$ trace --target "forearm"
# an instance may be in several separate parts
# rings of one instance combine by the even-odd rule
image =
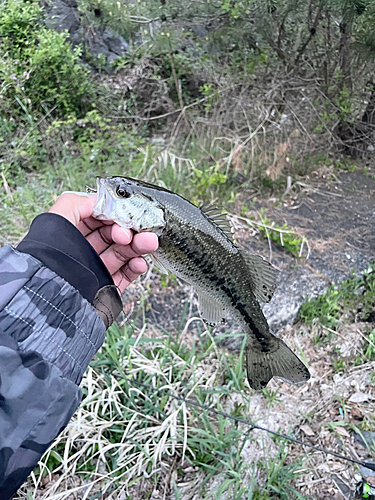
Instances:
[[[56,437],[68,423],[79,404],[81,397],[81,390],[76,384],[64,377],[59,369],[51,363],[45,361],[41,355],[34,351],[24,352],[19,349],[15,340],[0,331],[0,378],[1,382],[0,393],[0,499],[8,500],[22,484],[30,473],[37,465],[40,459]]]
[[[99,257],[92,254],[90,248],[76,236],[76,245],[70,252],[56,237],[50,237],[49,245],[38,232],[30,231],[31,236],[20,248],[31,253],[38,252],[39,259],[9,247],[0,248],[0,499],[5,500],[11,497],[33,469],[55,438],[67,424],[80,402],[81,392],[78,386],[90,361],[103,342],[106,329],[121,307],[121,301],[110,279],[101,266]],[[71,229],[62,220],[60,227],[69,233]],[[54,220],[54,226],[58,232],[60,220]],[[73,254],[77,245],[80,251]],[[50,268],[54,266],[58,274]],[[70,282],[75,278],[74,286]]]

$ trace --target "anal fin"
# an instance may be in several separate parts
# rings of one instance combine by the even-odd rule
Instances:
[[[225,308],[207,293],[201,290],[196,291],[198,294],[199,308],[202,318],[208,325],[213,326],[225,322]]]

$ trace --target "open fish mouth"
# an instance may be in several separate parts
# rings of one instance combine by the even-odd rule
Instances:
[[[112,198],[108,194],[108,190],[106,184],[98,176],[96,180],[97,184],[97,189],[93,191],[97,192],[97,199],[93,209],[93,216],[100,220],[105,220],[109,218],[106,212],[110,211],[112,203]]]

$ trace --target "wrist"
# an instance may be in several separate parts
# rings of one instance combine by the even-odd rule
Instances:
[[[24,239],[18,246],[16,250],[32,255],[46,266],[64,279],[80,292],[82,296],[92,304],[96,295],[101,288],[114,284],[111,276],[100,257],[76,227],[63,216],[53,213],[45,213],[36,217],[32,223],[29,232]]]

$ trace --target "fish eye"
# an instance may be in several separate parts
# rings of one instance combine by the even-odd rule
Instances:
[[[116,193],[119,197],[124,198],[128,198],[132,195],[124,189],[119,186],[116,189]]]

